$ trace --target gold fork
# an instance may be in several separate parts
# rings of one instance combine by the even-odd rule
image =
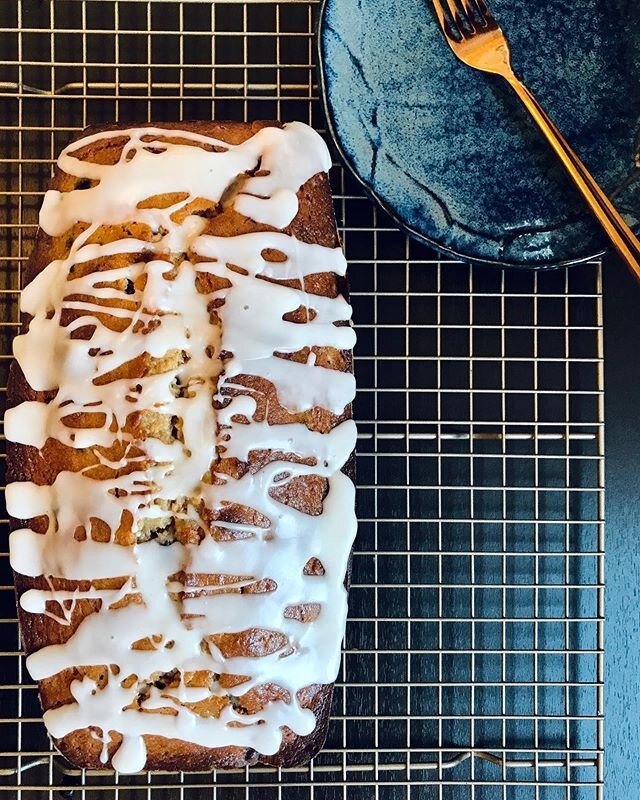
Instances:
[[[524,104],[560,159],[596,217],[609,236],[615,247],[640,281],[640,242],[593,177],[527,87],[515,75],[511,66],[509,45],[503,32],[483,0],[432,0],[441,29],[448,43],[456,56],[467,65],[482,71],[498,74],[507,80]]]

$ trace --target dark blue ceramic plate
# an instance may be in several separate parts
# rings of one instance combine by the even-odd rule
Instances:
[[[477,72],[459,63],[443,39],[432,12],[430,0],[324,0],[318,34],[320,72],[328,124],[343,158],[368,190],[402,226],[418,238],[454,255],[510,266],[547,267],[573,263],[598,255],[608,243],[519,101],[502,79]],[[640,4],[635,0],[490,0],[492,9],[510,40],[515,70],[532,89],[596,177],[633,225],[640,221],[640,170],[638,166],[640,115]]]

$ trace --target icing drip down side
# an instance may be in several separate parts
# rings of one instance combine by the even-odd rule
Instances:
[[[311,128],[295,122],[281,128],[265,127],[237,146],[194,132],[149,127],[92,134],[66,148],[57,163],[64,174],[82,181],[82,188],[47,191],[41,212],[41,229],[52,238],[73,232],[64,255],[48,264],[23,291],[21,310],[31,317],[27,331],[15,339],[14,354],[29,386],[47,399],[28,399],[6,412],[6,438],[46,453],[51,444],[77,455],[81,467],[60,468],[49,486],[21,480],[7,485],[8,513],[21,520],[47,520],[43,528],[33,523],[10,534],[10,557],[13,570],[40,582],[20,596],[23,613],[42,614],[67,634],[30,655],[27,664],[32,677],[42,681],[74,666],[83,676],[70,684],[70,701],[44,712],[47,728],[56,739],[86,727],[103,743],[102,758],[124,773],[146,766],[145,736],[156,735],[210,747],[242,746],[270,756],[280,749],[284,726],[301,736],[313,732],[317,720],[304,701],[304,688],[336,680],[347,609],[344,577],[356,529],[353,482],[341,471],[353,451],[357,432],[347,413],[355,392],[354,376],[315,356],[352,350],[355,340],[347,300],[306,292],[304,278],[325,273],[344,275],[346,264],[341,249],[305,243],[277,229],[226,236],[210,234],[197,203],[224,206],[273,229],[287,228],[298,212],[297,192],[305,182],[331,165],[324,143]],[[88,145],[109,145],[117,138],[121,151],[114,164],[77,156]],[[295,498],[300,483],[322,487],[316,511],[300,507]],[[288,422],[269,424],[269,397],[261,387],[271,387]],[[228,634],[246,643],[244,651],[226,646]],[[326,416],[322,431],[308,422],[319,411]]]

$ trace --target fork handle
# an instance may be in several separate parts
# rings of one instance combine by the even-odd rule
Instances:
[[[528,88],[514,76],[506,78],[520,98],[562,162],[594,214],[609,236],[614,246],[636,276],[640,281],[640,242],[610,200]]]

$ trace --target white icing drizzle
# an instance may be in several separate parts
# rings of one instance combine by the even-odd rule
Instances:
[[[90,188],[46,192],[39,223],[47,234],[59,237],[80,221],[85,229],[74,238],[67,257],[52,261],[23,291],[21,309],[32,317],[28,331],[15,339],[14,353],[31,388],[54,394],[49,403],[27,400],[5,414],[7,439],[42,449],[52,437],[70,448],[88,449],[113,476],[98,481],[89,469],[59,472],[50,486],[18,481],[6,487],[8,513],[22,521],[46,515],[49,527],[43,535],[27,526],[10,534],[10,561],[15,571],[30,577],[45,576],[50,588],[28,590],[20,597],[22,610],[70,626],[79,601],[98,601],[64,644],[47,646],[29,656],[28,667],[34,679],[45,679],[68,667],[115,665],[102,686],[87,676],[70,684],[74,701],[45,713],[45,724],[56,739],[86,726],[103,745],[100,759],[106,763],[112,732],[123,735],[111,763],[121,773],[142,770],[146,761],[145,734],[176,738],[208,747],[247,746],[269,755],[279,750],[284,725],[302,736],[314,731],[314,712],[301,706],[296,693],[308,685],[336,680],[347,607],[343,580],[356,528],[353,484],[341,471],[355,445],[355,424],[349,419],[323,435],[299,423],[273,425],[254,419],[257,395],[246,387],[230,399],[228,390],[242,387],[242,374],[272,381],[280,404],[293,412],[319,407],[340,415],[355,396],[354,376],[317,365],[314,351],[303,364],[280,357],[308,347],[352,348],[356,337],[348,324],[352,309],[342,297],[324,298],[303,291],[301,280],[318,272],[346,273],[342,250],[304,243],[278,230],[227,237],[203,235],[205,221],[199,216],[174,217],[196,198],[227,202],[230,186],[236,211],[275,228],[285,228],[298,213],[297,191],[309,178],[331,166],[326,146],[311,128],[295,122],[281,128],[265,127],[241,145],[231,145],[198,133],[149,127],[92,134],[64,149],[57,163],[66,174],[96,182]],[[115,532],[128,518],[135,534],[171,518],[190,520],[207,531],[203,511],[218,512],[232,502],[250,508],[268,520],[267,526],[216,521],[215,526],[244,537],[221,542],[206,534],[199,544],[162,545],[155,539],[127,547],[114,541]],[[248,676],[234,694],[268,683],[280,686],[290,699],[268,702],[262,710],[250,715],[225,704],[219,716],[201,716],[187,704],[228,695],[215,676],[224,674]],[[207,637],[254,628],[277,632],[285,643],[271,655],[226,657]],[[319,516],[305,514],[271,496],[273,490],[304,474],[326,477],[329,489]],[[247,461],[251,451],[280,452],[284,457],[236,479],[220,472],[214,484],[205,479],[220,455]],[[181,421],[180,439],[139,438],[128,423],[133,412],[154,412]],[[228,592],[209,586],[197,591],[172,575],[227,575],[226,590],[269,578],[277,588],[261,594]],[[129,236],[103,245],[88,241],[100,226],[134,222],[149,225],[157,234],[153,243]],[[74,154],[86,145],[115,137],[125,141],[120,159],[113,166],[84,161]],[[163,371],[140,378],[110,380],[110,373],[135,358],[165,359]],[[143,252],[144,261],[92,272],[90,262]],[[141,201],[164,193],[180,193],[181,199],[168,208],[137,208]],[[198,274],[224,278],[231,286],[204,294],[197,287]],[[316,604],[319,614],[304,624],[284,612],[301,604]],[[104,521],[111,530],[111,541],[96,541],[89,535],[93,518]],[[210,686],[189,686],[183,676],[198,670],[211,674]],[[162,690],[153,685],[154,673],[178,674],[178,683]],[[309,310],[307,324],[290,323],[283,317],[301,306]],[[83,589],[59,590],[51,579],[87,581]],[[93,428],[72,427],[70,416],[90,412]],[[312,557],[323,563],[323,575],[306,576],[303,569]],[[118,442],[124,454],[114,463],[102,451]],[[155,649],[132,649],[132,643],[154,635]],[[121,577],[116,589],[93,588],[96,581]],[[75,330],[92,328],[89,339],[71,338]],[[266,260],[266,250],[279,250],[284,261]],[[297,289],[263,279],[297,280]],[[227,405],[215,412],[213,399],[224,399]],[[217,309],[219,324],[211,323],[212,303]],[[135,593],[142,602],[126,602]]]
[[[21,595],[20,604],[23,609],[33,614],[44,614],[64,625],[70,625],[73,613],[78,600],[89,599],[93,600],[98,599],[109,607],[122,599],[132,591],[132,582],[128,579],[120,589],[108,589],[100,590],[92,587],[84,591],[77,588],[72,591],[59,590],[52,587],[50,590],[43,590],[31,589]],[[62,617],[47,610],[46,603],[53,600],[58,603],[62,609]]]

